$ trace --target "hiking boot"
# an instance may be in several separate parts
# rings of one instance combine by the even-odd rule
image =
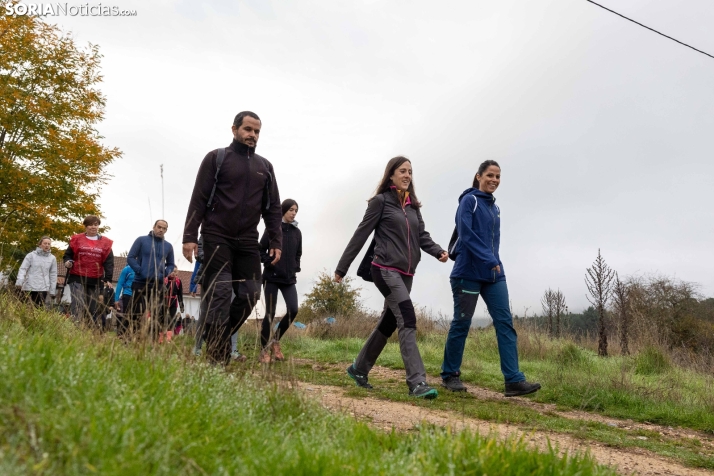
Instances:
[[[350,365],[347,369],[348,376],[354,380],[357,386],[363,388],[367,389],[371,389],[374,387],[370,384],[369,384],[367,375],[362,375],[357,372],[353,365]]]
[[[441,385],[447,389],[453,392],[465,392],[468,390],[461,381],[459,375],[451,375],[442,380]]]
[[[244,355],[236,351],[231,353],[231,360],[234,360],[238,362],[244,362],[247,360],[247,356]]]
[[[274,360],[279,361],[283,361],[286,359],[281,351],[280,343],[277,340],[272,342],[271,348],[271,352]]]
[[[512,383],[506,383],[504,395],[507,397],[521,396],[533,393],[539,390],[542,386],[538,383],[530,383],[524,380],[524,381]]]
[[[438,394],[437,390],[431,387],[425,382],[421,382],[414,387],[409,390],[409,395],[418,398],[433,399],[437,398]]]
[[[266,350],[261,350],[259,358],[259,363],[264,364],[268,364],[271,362],[271,358],[270,353]]]

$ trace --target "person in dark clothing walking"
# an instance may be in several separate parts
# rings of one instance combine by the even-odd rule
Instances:
[[[202,268],[202,307],[205,311],[205,322],[207,341],[207,355],[214,363],[230,363],[231,347],[230,338],[249,317],[259,297],[261,268],[257,226],[262,216],[268,234],[269,252],[274,264],[279,261],[281,254],[281,206],[276,178],[271,162],[254,153],[262,125],[259,117],[254,112],[244,111],[235,116],[232,129],[234,139],[228,148],[222,148],[208,153],[200,165],[188,210],[183,237],[183,255],[191,263],[197,252],[199,226],[204,240],[204,262]]]
[[[416,343],[416,315],[410,295],[414,273],[421,257],[420,248],[444,263],[448,258],[448,253],[432,240],[424,225],[420,210],[421,204],[415,195],[411,163],[406,157],[398,156],[389,161],[375,195],[370,200],[363,219],[344,252],[336,268],[334,280],[339,283],[347,273],[349,267],[370,235],[374,231],[374,254],[371,264],[371,276],[380,293],[385,297],[384,311],[376,328],[369,337],[354,362],[347,370],[348,375],[361,387],[370,389],[368,375],[394,331],[398,330],[400,350],[405,367],[409,394],[418,398],[437,398],[438,392],[426,383],[426,372]]]
[[[180,316],[177,321],[176,315],[178,310],[182,313],[184,312],[183,289],[183,284],[178,276],[178,269],[176,267],[164,280],[164,281],[169,317],[169,330],[175,332],[175,328],[180,326]]]
[[[96,313],[94,319],[95,325],[103,332],[107,330],[107,316],[111,311],[115,304],[115,299],[114,297],[115,291],[110,282],[105,282],[98,296],[98,304]]]
[[[260,362],[268,364],[271,360],[271,353],[273,359],[279,361],[284,360],[279,341],[297,315],[298,311],[298,299],[296,287],[296,273],[300,272],[300,263],[302,252],[302,235],[295,218],[298,211],[297,201],[288,198],[280,205],[283,213],[282,224],[282,252],[280,262],[271,265],[272,259],[269,255],[269,239],[265,232],[260,240],[261,250],[261,258],[264,264],[263,278],[266,307],[266,313],[262,322],[261,337],[262,350],[260,356]],[[286,315],[281,319],[271,342],[270,338],[275,316],[278,292],[282,293],[287,309]]]
[[[127,263],[135,273],[132,285],[131,311],[130,318],[132,322],[131,328],[138,329],[148,310],[151,320],[152,338],[155,340],[167,330],[169,325],[166,312],[164,286],[164,277],[168,276],[175,268],[173,248],[164,238],[168,225],[165,220],[156,220],[153,229],[148,235],[137,238],[129,251],[127,258]]]
[[[456,229],[458,238],[449,251],[456,261],[450,277],[454,303],[454,318],[451,323],[445,346],[441,375],[444,387],[453,391],[466,391],[465,387],[460,380],[460,370],[465,344],[479,295],[483,298],[493,322],[496,332],[502,372],[505,380],[505,397],[511,397],[529,394],[541,389],[541,384],[527,382],[524,374],[519,370],[516,332],[513,326],[505,274],[499,255],[500,241],[500,210],[493,194],[500,184],[501,170],[497,162],[489,159],[481,164],[475,176],[472,187],[461,194],[456,215]]]
[[[65,267],[69,270],[66,284],[70,290],[71,298],[70,313],[76,325],[84,322],[90,325],[94,324],[93,318],[96,314],[98,299],[101,283],[107,281],[111,282],[114,269],[114,259],[112,249],[113,241],[98,232],[101,221],[97,216],[91,215],[84,218],[85,233],[73,235],[63,257]]]

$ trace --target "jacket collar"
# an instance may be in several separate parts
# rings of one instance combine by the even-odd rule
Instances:
[[[249,157],[255,154],[255,147],[250,147],[234,139],[231,144],[230,147],[232,150],[240,155],[247,156]]]
[[[41,248],[39,247],[38,246],[34,252],[41,256],[49,256],[51,253],[51,251],[45,251]]]
[[[481,191],[477,188],[472,187],[467,189],[461,194],[459,198],[459,203],[461,199],[467,195],[472,195],[475,197],[483,199],[490,202],[495,203],[496,199],[494,195],[492,194]]]

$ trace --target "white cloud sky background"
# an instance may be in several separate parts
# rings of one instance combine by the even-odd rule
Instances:
[[[502,214],[501,251],[515,313],[540,312],[539,298],[547,287],[562,289],[572,311],[586,307],[584,275],[600,248],[606,261],[621,274],[660,273],[699,283],[704,295],[714,296],[714,237],[712,140],[714,100],[714,60],[657,35],[582,0],[458,2],[392,1],[333,2],[325,1],[136,1],[116,0],[111,4],[139,11],[136,17],[54,17],[50,21],[71,32],[80,44],[97,43],[103,54],[103,91],[107,97],[106,120],[99,126],[108,146],[118,146],[125,155],[108,169],[114,177],[103,189],[101,205],[117,253],[128,250],[136,236],[147,233],[162,212],[159,164],[164,164],[167,235],[180,256],[181,233],[198,165],[208,151],[231,143],[231,119],[241,110],[254,110],[264,121],[257,152],[273,162],[282,198],[296,198],[304,241],[302,273],[298,275],[298,292],[303,296],[320,270],[333,271],[389,158],[400,153],[411,158],[425,222],[435,241],[446,247],[452,230],[457,197],[471,182],[479,162],[495,158],[502,166],[502,183],[496,195]],[[714,51],[709,25],[714,21],[714,4],[704,0],[686,2],[631,0],[604,4],[709,53]],[[452,308],[448,276],[452,266],[425,256],[416,274],[412,296],[415,303],[449,315]],[[367,306],[381,308],[381,298],[372,284],[362,283]],[[181,257],[181,269],[193,268]],[[484,316],[481,303],[475,317]]]

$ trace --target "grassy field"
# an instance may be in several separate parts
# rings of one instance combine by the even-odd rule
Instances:
[[[710,434],[714,432],[714,380],[712,376],[675,367],[662,351],[650,347],[633,356],[604,358],[565,339],[550,339],[540,334],[521,332],[519,339],[521,366],[529,379],[541,382],[543,389],[528,398],[538,402],[555,404],[557,409],[586,411],[609,417],[690,429]],[[416,403],[487,421],[516,424],[526,430],[552,431],[621,448],[642,448],[691,466],[714,469],[714,455],[705,449],[700,438],[669,436],[653,431],[615,427],[601,422],[576,420],[499,400],[486,400],[467,394],[455,394],[440,388],[439,399],[429,403]],[[353,382],[346,377],[344,369],[357,354],[365,337],[349,337],[356,334],[365,334],[364,326],[360,323],[353,328],[300,331],[292,329],[283,340],[283,349],[288,355],[319,363],[336,364],[315,371],[309,363],[296,365],[274,372],[284,372],[285,376],[319,384],[349,386],[353,396],[371,396],[396,401],[411,401],[403,378],[384,380],[374,376],[369,380],[377,388],[370,392],[353,388]],[[462,370],[464,382],[501,392],[503,387],[494,329],[474,329],[468,339]],[[420,335],[419,346],[429,375],[438,377],[446,334],[433,331]],[[400,371],[403,367],[397,342],[390,342],[376,363]],[[241,350],[255,356],[258,350],[255,329],[248,325],[241,333]],[[328,333],[330,338],[315,337]]]
[[[124,346],[112,336],[98,337],[78,330],[57,315],[30,311],[0,295],[0,475],[29,474],[294,474],[449,474],[580,475],[613,474],[611,470],[596,465],[587,457],[559,457],[555,451],[540,453],[528,450],[522,440],[501,442],[467,432],[452,433],[426,425],[413,434],[377,431],[346,416],[332,414],[288,388],[281,380],[257,373],[226,372],[190,358],[189,346]],[[299,338],[288,344],[293,352],[309,351],[298,347]],[[306,340],[303,345],[318,345]]]

